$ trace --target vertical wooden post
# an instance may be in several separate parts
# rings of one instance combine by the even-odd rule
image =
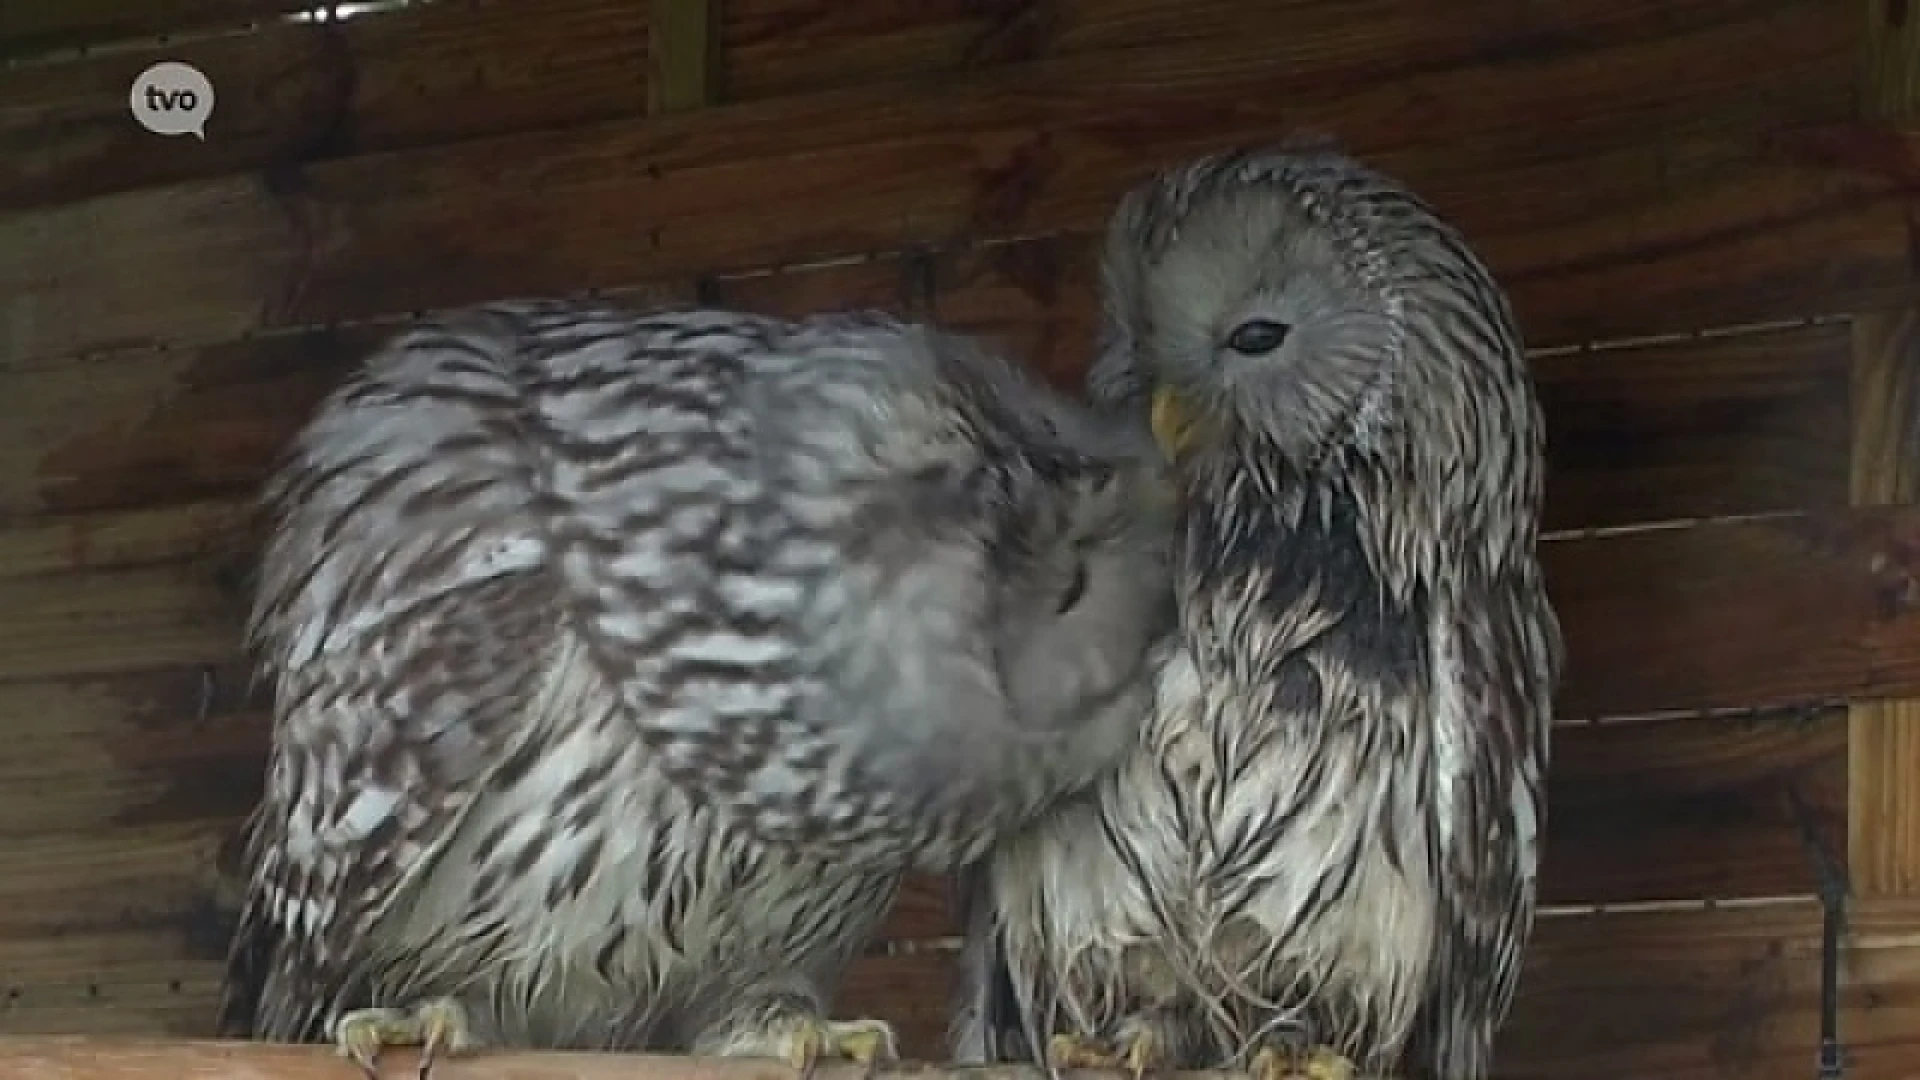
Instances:
[[[716,81],[719,8],[722,0],[649,0],[648,82],[649,114],[683,111],[711,104],[717,94]]]
[[[1862,896],[1920,894],[1920,700],[1893,700],[1853,705],[1850,711],[1848,854],[1854,892]],[[1852,502],[1866,506],[1912,501],[1920,489],[1920,429],[1916,425],[1916,408],[1920,408],[1920,295],[1902,309],[1861,316],[1855,323],[1852,389]],[[1904,0],[1868,0],[1862,104],[1867,121],[1906,125],[1920,117],[1920,4]]]

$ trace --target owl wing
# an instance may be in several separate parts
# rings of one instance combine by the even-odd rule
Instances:
[[[250,634],[273,684],[275,707],[266,791],[247,828],[251,885],[229,960],[221,1029],[275,1040],[317,1038],[358,974],[358,943],[412,877],[425,872],[469,802],[528,740],[520,718],[547,666],[557,624],[526,450],[509,432],[518,409],[515,387],[472,361],[468,348],[423,331],[390,347],[323,409],[295,446],[269,494],[275,525],[264,552]]]
[[[1514,580],[1483,602],[1457,604],[1451,611],[1452,664],[1437,673],[1456,708],[1439,710],[1460,756],[1453,782],[1439,788],[1433,823],[1439,870],[1437,899],[1442,917],[1429,990],[1416,1030],[1414,1056],[1443,1075],[1484,1076],[1495,1027],[1502,1021],[1514,997],[1534,916],[1538,860],[1546,810],[1544,791],[1554,687],[1562,661],[1558,623],[1544,596],[1531,581]]]
[[[1023,1007],[1015,987],[991,889],[991,877],[984,863],[960,870],[951,881],[950,903],[963,933],[949,1031],[950,1056],[957,1065],[968,1066],[1012,1062],[1038,1062],[1045,1047],[1039,1032],[1030,1027],[1033,1011]],[[1049,992],[1042,986],[1034,988],[1036,997],[1045,1001]]]

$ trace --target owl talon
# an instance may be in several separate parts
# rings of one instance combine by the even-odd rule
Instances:
[[[1267,1047],[1262,1049],[1254,1058],[1249,1070],[1254,1080],[1356,1080],[1357,1068],[1350,1060],[1330,1048],[1318,1047],[1303,1051],[1286,1048]]]
[[[1125,1070],[1133,1080],[1140,1080],[1147,1072],[1159,1066],[1159,1044],[1151,1033],[1143,1030],[1127,1040],[1124,1051],[1119,1051],[1091,1040],[1068,1034],[1057,1034],[1049,1042],[1049,1062],[1053,1069],[1074,1068]]]
[[[831,1021],[810,1017],[796,1017],[780,1022],[772,1028],[730,1041],[715,1051],[721,1057],[768,1057],[784,1061],[806,1077],[810,1077],[822,1057],[835,1057],[866,1065],[870,1071],[880,1063],[898,1059],[897,1039],[890,1025],[878,1020]]]
[[[378,1056],[385,1047],[421,1046],[418,1075],[421,1080],[428,1080],[435,1060],[442,1053],[460,1053],[477,1046],[463,1008],[450,998],[430,999],[413,1008],[370,1008],[350,1011],[341,1016],[335,1027],[335,1044],[340,1053],[354,1063],[369,1080],[380,1080]]]
[[[428,1080],[433,1063],[441,1053],[456,1055],[473,1049],[477,1044],[464,1010],[459,1004],[451,999],[442,998],[428,1001],[415,1010],[415,1018],[423,1030],[422,1047],[418,1072],[418,1080]]]

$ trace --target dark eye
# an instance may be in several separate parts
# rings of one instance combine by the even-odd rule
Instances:
[[[1245,322],[1236,327],[1227,340],[1228,347],[1244,355],[1255,356],[1271,352],[1281,345],[1291,329],[1285,324],[1263,319],[1254,319]]]
[[[1084,562],[1076,562],[1073,575],[1057,607],[1057,614],[1064,615],[1074,607],[1084,595],[1087,585],[1087,574]]]

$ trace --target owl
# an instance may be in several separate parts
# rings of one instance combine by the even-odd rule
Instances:
[[[1560,628],[1544,587],[1537,546],[1543,483],[1543,422],[1509,301],[1462,235],[1407,189],[1321,138],[1218,153],[1163,172],[1122,198],[1103,247],[1104,339],[1087,383],[1102,408],[1146,418],[1172,462],[1184,509],[1173,561],[1178,627],[1153,650],[1154,707],[1124,763],[1002,844],[959,879],[966,930],[954,1050],[962,1061],[1029,1056],[1060,1065],[1249,1069],[1262,1076],[1376,1074],[1469,1080],[1485,1077],[1533,924],[1552,702],[1563,662]]]
[[[248,889],[229,961],[221,1029],[270,1041],[332,1041],[372,1075],[382,1047],[419,1043],[427,1071],[437,1054],[484,1046],[674,1051],[812,1062],[822,1054],[873,1060],[895,1052],[886,1023],[828,1018],[839,981],[913,869],[952,869],[1110,767],[1133,743],[1150,701],[1143,676],[1150,644],[1172,627],[1171,547],[1177,520],[1170,472],[1143,423],[1089,410],[967,338],[868,314],[781,320],[715,310],[643,312],[562,300],[496,303],[425,318],[375,351],[300,432],[266,492],[270,527],[248,630],[274,698],[265,791],[245,834]]]

